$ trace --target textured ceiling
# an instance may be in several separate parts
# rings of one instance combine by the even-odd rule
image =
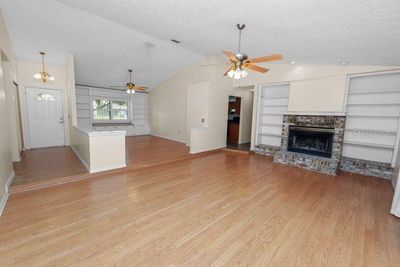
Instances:
[[[200,60],[202,56],[171,43],[124,26],[54,0],[0,0],[0,6],[18,59],[40,62],[38,51],[43,50],[47,51],[46,62],[50,64],[65,65],[67,52],[71,51],[75,54],[76,76],[76,83],[101,86],[122,85],[129,81],[128,67],[134,67],[134,82],[138,84],[152,87],[168,78],[179,70]],[[147,48],[145,42],[156,44],[153,48]]]
[[[394,0],[309,0],[305,1],[293,0],[201,0],[112,0],[0,0],[0,6],[4,15],[12,40],[18,58],[38,61],[37,51],[44,49],[48,52],[48,62],[61,65],[65,63],[66,51],[75,52],[77,82],[81,83],[104,86],[121,83],[127,79],[126,69],[132,65],[136,73],[136,83],[150,86],[156,85],[181,69],[197,61],[203,56],[220,54],[221,49],[237,50],[238,33],[235,26],[238,22],[248,24],[243,33],[242,51],[252,56],[260,56],[279,52],[285,55],[285,62],[292,61],[308,64],[338,64],[342,61],[347,61],[351,64],[378,65],[400,65],[400,0]],[[183,42],[178,45],[170,42],[171,37]],[[155,48],[146,48],[145,42],[155,43]]]
[[[238,22],[248,24],[243,34],[243,50],[252,56],[257,56],[279,52],[283,53],[288,61],[293,60],[306,63],[337,64],[341,61],[348,61],[352,64],[381,65],[400,65],[399,45],[400,41],[400,0],[302,0],[253,0],[249,1],[239,0],[151,0],[61,0],[61,1],[140,31],[168,40],[174,38],[182,41],[181,47],[206,55],[213,55],[224,49],[237,50],[237,32],[234,25]]]

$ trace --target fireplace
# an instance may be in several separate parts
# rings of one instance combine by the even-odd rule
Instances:
[[[319,115],[283,114],[283,122],[280,149],[274,153],[274,162],[295,166],[332,175],[336,175],[339,169],[339,165],[341,158],[344,132],[346,117],[341,115]]]
[[[332,128],[311,127],[297,126],[289,125],[289,137],[287,150],[289,151],[312,155],[320,156],[328,158],[332,158],[332,148],[334,133],[334,129]]]

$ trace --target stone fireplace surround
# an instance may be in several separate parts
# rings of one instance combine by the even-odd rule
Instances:
[[[342,151],[342,150],[346,116],[326,115],[297,115],[283,114],[283,120],[282,133],[280,150],[274,154],[274,162],[300,167],[311,170],[317,171],[331,175],[336,175],[338,174]],[[334,129],[334,133],[332,147],[332,154],[331,158],[324,157],[288,151],[289,128],[291,125],[296,126],[309,127],[330,128]]]
[[[333,175],[337,174],[339,170],[370,176],[373,176],[391,180],[394,174],[394,170],[389,163],[383,163],[341,156],[341,148],[343,145],[343,138],[345,122],[346,118],[344,113],[329,114],[319,113],[308,114],[286,113],[283,118],[282,137],[286,134],[286,138],[281,138],[281,146],[275,146],[263,144],[256,145],[254,149],[255,153],[273,157],[275,161],[283,164],[292,165]],[[336,154],[335,158],[328,159],[304,154],[295,153],[287,151],[287,137],[290,125],[302,125],[307,126],[315,122],[316,126],[325,124],[327,126],[336,124],[335,130],[341,133],[341,138],[337,139]]]

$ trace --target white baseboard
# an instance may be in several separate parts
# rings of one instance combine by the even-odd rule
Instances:
[[[3,212],[6,205],[7,199],[8,201],[9,193],[9,188],[12,181],[15,176],[15,172],[13,170],[12,172],[8,178],[8,179],[4,187],[4,194],[1,199],[0,204],[0,216],[1,216]]]
[[[99,168],[95,168],[90,170],[89,172],[91,173],[95,173],[105,171],[111,170],[115,169],[124,168],[128,165],[125,164],[122,164],[118,165],[110,166]]]
[[[80,160],[87,170],[90,172],[90,166],[86,162],[81,156],[76,149],[72,146],[70,146],[72,150],[73,150],[76,155]]]
[[[186,144],[186,141],[184,141],[168,137],[167,137],[160,135],[154,134],[150,134],[150,136],[153,136],[161,138],[166,139],[177,142]]]
[[[198,151],[190,151],[190,154],[194,154],[210,151],[220,149],[225,147],[227,146],[217,146],[215,147],[209,148],[197,150]]]

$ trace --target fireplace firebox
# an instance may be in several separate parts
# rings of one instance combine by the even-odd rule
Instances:
[[[289,151],[312,155],[320,156],[328,158],[332,158],[332,148],[334,133],[334,128],[307,127],[299,126],[292,126],[292,124],[289,128],[289,137],[287,150]]]

